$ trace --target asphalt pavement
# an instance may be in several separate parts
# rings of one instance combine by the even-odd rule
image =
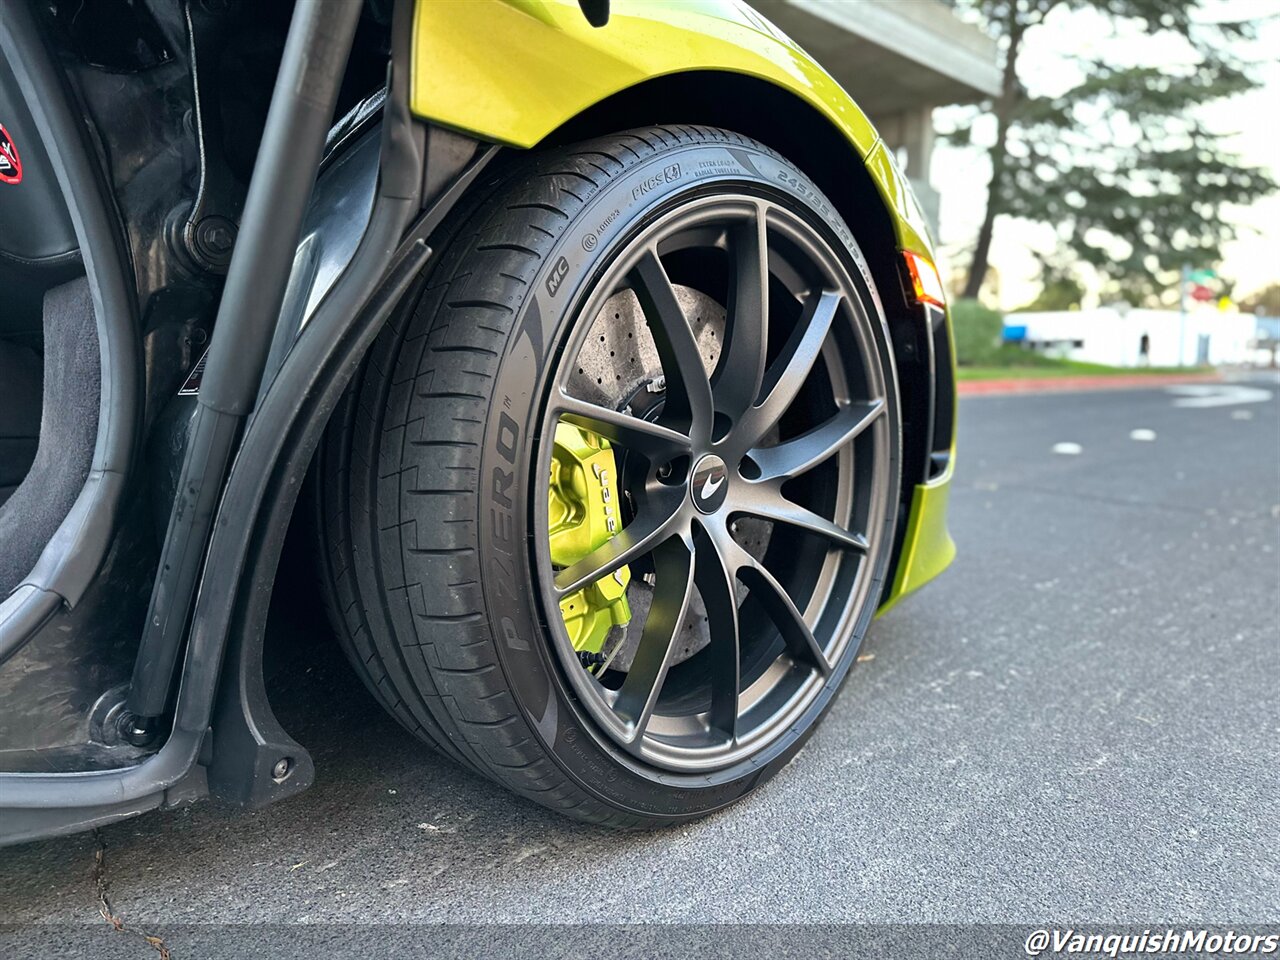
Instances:
[[[132,930],[211,922],[893,922],[1280,922],[1280,383],[1263,377],[1237,396],[1158,389],[964,399],[950,524],[961,551],[950,571],[877,621],[839,701],[800,757],[751,799],[694,825],[654,834],[618,833],[571,823],[437,759],[381,713],[320,632],[306,639],[305,667],[282,718],[317,758],[316,786],[292,800],[250,815],[209,803],[149,815],[86,835],[0,850],[0,919],[10,924],[61,923],[123,942],[101,916],[94,862],[101,844],[111,908]],[[139,939],[136,956],[156,955]]]

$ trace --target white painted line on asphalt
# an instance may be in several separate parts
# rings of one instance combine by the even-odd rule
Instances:
[[[1156,440],[1157,435],[1154,430],[1143,428],[1139,428],[1131,431],[1129,435],[1131,440],[1143,442],[1151,442]]]
[[[1272,391],[1261,388],[1229,384],[1187,384],[1167,387],[1166,391],[1180,397],[1172,402],[1174,406],[1188,408],[1205,408],[1240,404],[1265,402],[1272,397]]]
[[[1052,452],[1056,454],[1067,455],[1078,455],[1083,452],[1083,448],[1080,444],[1071,442],[1062,442],[1055,444],[1052,448]]]

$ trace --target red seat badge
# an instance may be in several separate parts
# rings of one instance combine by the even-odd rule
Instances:
[[[0,183],[17,184],[22,181],[22,166],[19,154],[15,143],[3,124],[0,124]]]

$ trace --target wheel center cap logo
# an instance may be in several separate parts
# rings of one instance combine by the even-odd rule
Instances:
[[[706,455],[697,462],[690,478],[690,492],[694,505],[703,513],[713,513],[724,503],[727,493],[728,470],[723,460],[716,455]]]

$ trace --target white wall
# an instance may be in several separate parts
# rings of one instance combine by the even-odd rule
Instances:
[[[1011,314],[1005,319],[1006,326],[1026,326],[1028,341],[1054,343],[1048,349],[1036,347],[1040,351],[1075,360],[1118,366],[1136,366],[1142,363],[1140,348],[1143,335],[1149,336],[1149,353],[1145,362],[1152,366],[1195,365],[1198,361],[1201,335],[1208,338],[1208,362],[1215,365],[1247,362],[1252,358],[1248,343],[1254,335],[1256,323],[1253,317],[1237,313],[1223,313],[1212,307],[1191,310],[1184,323],[1177,311],[1099,308],[1091,310]]]

